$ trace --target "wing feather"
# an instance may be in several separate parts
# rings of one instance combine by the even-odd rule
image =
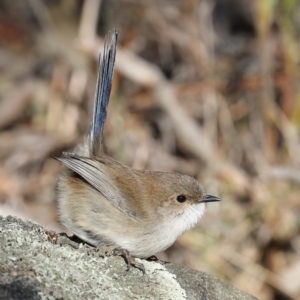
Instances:
[[[62,162],[66,166],[73,171],[78,174],[105,197],[110,203],[122,212],[128,216],[136,218],[140,218],[140,216],[135,212],[129,209],[126,204],[126,201],[119,190],[114,184],[111,178],[102,170],[101,166],[101,162],[93,160],[89,158],[81,157],[74,154],[68,154],[68,156],[62,158],[56,157],[55,158]]]

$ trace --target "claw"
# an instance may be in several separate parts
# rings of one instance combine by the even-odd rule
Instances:
[[[153,255],[151,256],[146,259],[147,261],[151,261],[156,262],[162,265],[167,265],[165,264],[170,263],[159,259],[154,255]]]
[[[128,250],[122,249],[120,251],[125,259],[127,264],[127,268],[126,271],[129,271],[131,267],[134,267],[142,271],[143,275],[145,275],[145,268],[143,264],[136,261],[134,257],[131,256]]]

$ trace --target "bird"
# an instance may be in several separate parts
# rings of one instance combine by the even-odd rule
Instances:
[[[135,258],[148,258],[168,248],[185,232],[195,226],[204,214],[206,203],[221,201],[219,197],[206,194],[201,184],[194,178],[184,174],[146,170],[137,170],[123,164],[105,154],[104,149],[104,129],[113,78],[117,47],[118,31],[114,29],[105,39],[103,52],[99,54],[98,73],[94,102],[93,118],[90,130],[79,145],[71,152],[64,152],[62,157],[56,157],[65,167],[58,180],[58,199],[59,217],[62,224],[83,241],[95,247],[110,247],[118,251],[124,256],[127,263],[128,269],[133,266],[145,271],[143,263],[136,262]]]

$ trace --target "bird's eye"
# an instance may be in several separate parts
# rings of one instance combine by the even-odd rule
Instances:
[[[180,203],[182,203],[186,201],[186,196],[184,195],[178,195],[176,198],[176,200]]]

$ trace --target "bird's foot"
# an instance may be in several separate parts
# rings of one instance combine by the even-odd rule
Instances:
[[[119,251],[126,261],[127,265],[127,267],[126,271],[129,271],[131,267],[134,267],[142,271],[143,275],[145,274],[145,268],[143,264],[136,261],[135,258],[130,255],[129,251],[124,249],[121,249],[117,251]]]

